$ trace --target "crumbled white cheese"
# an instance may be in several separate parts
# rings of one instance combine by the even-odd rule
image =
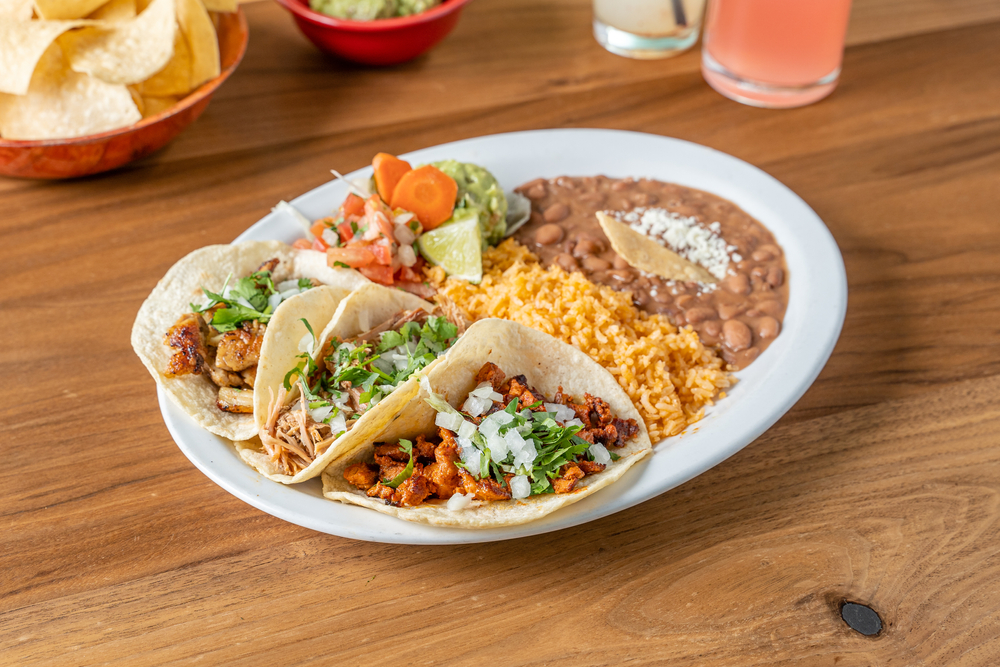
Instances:
[[[675,252],[686,259],[703,267],[720,280],[725,278],[730,261],[741,261],[741,257],[735,253],[736,247],[728,244],[719,234],[721,226],[717,221],[705,226],[694,217],[685,216],[660,208],[637,208],[627,213],[613,212],[607,213],[628,224],[634,229]]]

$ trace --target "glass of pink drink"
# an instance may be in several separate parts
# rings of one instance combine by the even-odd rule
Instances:
[[[709,0],[702,50],[702,70],[705,80],[718,92],[740,103],[767,108],[786,108],[806,105],[822,99],[833,91],[839,78],[851,0]]]

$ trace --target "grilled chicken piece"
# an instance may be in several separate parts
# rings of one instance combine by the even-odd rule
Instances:
[[[344,476],[347,481],[356,487],[363,490],[367,490],[376,484],[378,480],[378,470],[376,467],[366,463],[355,463],[347,467],[344,472]]]
[[[505,374],[498,366],[490,362],[486,362],[478,372],[475,378],[477,385],[485,381],[489,381],[492,384],[494,391],[500,392],[505,380]]]
[[[511,498],[511,494],[509,490],[501,486],[498,482],[491,478],[476,479],[463,469],[458,469],[458,472],[461,484],[461,490],[466,494],[472,494],[475,499],[488,501],[499,500],[506,500]]]
[[[586,475],[577,463],[567,463],[560,468],[560,476],[552,480],[552,484],[556,494],[567,493],[572,491],[578,481]]]
[[[243,323],[239,328],[224,334],[218,346],[216,354],[216,365],[221,369],[227,371],[242,371],[257,364],[259,360],[261,347],[266,327],[257,321]]]
[[[205,369],[208,354],[199,316],[193,313],[186,313],[169,329],[165,336],[165,344],[176,350],[170,359],[166,376],[173,377],[189,374],[202,374]]]
[[[253,391],[249,390],[237,389],[229,387],[220,387],[217,402],[217,407],[221,410],[232,413],[249,414],[253,414]]]
[[[242,376],[238,374],[222,370],[216,367],[210,363],[206,363],[204,367],[213,383],[220,387],[242,388],[244,384]]]

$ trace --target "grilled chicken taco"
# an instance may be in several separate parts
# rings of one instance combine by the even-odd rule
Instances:
[[[447,526],[486,528],[529,522],[579,500],[612,483],[653,448],[637,410],[612,375],[579,350],[538,331],[508,321],[489,319],[476,322],[444,358],[425,373],[418,396],[376,437],[333,462],[323,473],[324,495],[330,499],[360,505],[407,520]]]
[[[139,310],[131,335],[132,346],[161,388],[201,426],[218,435],[235,440],[251,437],[255,432],[252,401],[259,360],[267,357],[274,344],[272,333],[295,325],[300,317],[308,317],[324,326],[332,317],[343,297],[369,281],[353,271],[327,267],[324,253],[296,249],[276,241],[209,246],[193,252],[176,263],[161,280]]]
[[[254,412],[259,438],[235,443],[244,461],[269,478],[284,483],[296,483],[318,476],[334,458],[371,439],[385,428],[419,391],[415,374],[433,365],[465,331],[466,323],[454,308],[447,315],[441,308],[400,290],[373,284],[362,287],[342,301],[330,323],[318,337],[310,323],[305,338],[290,336],[263,361],[258,372]]]

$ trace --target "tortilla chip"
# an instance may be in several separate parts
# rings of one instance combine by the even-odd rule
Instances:
[[[317,360],[327,342],[334,338],[343,340],[362,334],[402,311],[420,309],[431,310],[433,305],[409,293],[375,284],[368,284],[357,289],[330,311],[315,304],[310,313],[282,313],[281,319],[276,315],[268,329],[268,335],[275,328],[274,337],[265,339],[258,368],[254,399],[254,418],[258,431],[266,423],[272,396],[276,396],[288,372],[297,365],[300,341],[309,334],[299,318],[305,317],[315,331],[322,326],[313,355]],[[293,476],[286,475],[263,449],[259,439],[235,443],[242,458],[252,467],[271,480],[287,484],[296,483],[319,476],[331,461],[365,443],[384,429],[419,391],[416,378],[410,378],[359,418],[350,431],[335,441],[307,467]],[[298,392],[293,389],[286,398],[286,405],[297,401]]]
[[[135,0],[110,0],[87,17],[91,19],[112,22],[120,22],[135,18],[137,13]]]
[[[215,28],[205,8],[199,0],[178,0],[177,9],[178,23],[187,41],[191,56],[191,89],[196,88],[205,82],[218,76],[221,71],[221,64],[218,40]]]
[[[632,229],[629,225],[625,224],[602,212],[598,212],[597,217],[614,250],[632,266],[646,272],[655,274],[668,280],[713,284],[718,281],[707,269],[684,258],[645,235]]]
[[[203,0],[203,4],[206,10],[217,12],[233,12],[237,11],[237,0]]]
[[[370,508],[409,521],[468,528],[490,528],[524,523],[535,520],[588,496],[617,480],[632,466],[653,450],[640,414],[614,376],[580,350],[539,331],[506,320],[486,319],[475,323],[447,354],[425,373],[431,389],[457,408],[477,385],[475,376],[486,361],[498,364],[508,377],[523,373],[530,384],[552,399],[559,388],[579,400],[587,392],[606,400],[616,417],[636,420],[640,433],[623,448],[613,450],[621,458],[609,464],[604,471],[584,477],[572,492],[565,494],[543,494],[524,499],[480,503],[462,510],[448,510],[445,501],[432,501],[413,507],[393,507],[376,498],[370,498],[343,478],[343,471],[352,463],[372,460],[374,442],[396,442],[400,438],[435,433],[436,411],[426,403],[427,392],[424,387],[389,427],[363,446],[333,462],[322,475],[325,497]]]
[[[59,39],[73,71],[92,75],[110,83],[133,84],[145,80],[165,67],[173,55],[173,45],[177,26],[175,6],[175,0],[155,0],[140,14],[132,20],[89,27],[67,33]]]
[[[0,93],[8,93],[18,95],[26,95],[39,61],[45,52],[60,35],[69,29],[89,23],[85,21],[9,21],[5,19],[0,21]],[[20,10],[14,9],[15,14]]]
[[[179,29],[174,35],[173,55],[164,68],[141,83],[140,91],[145,96],[161,97],[185,95],[192,90],[191,75],[191,53],[186,39]]]
[[[69,70],[58,44],[53,44],[39,63],[26,95],[0,95],[0,135],[9,139],[30,140],[68,138],[95,134],[131,125],[141,119],[141,115],[127,88],[123,85],[107,83],[96,78]]]
[[[144,102],[139,89],[136,85],[127,86],[133,101],[142,115],[146,118],[145,107],[145,102]]]
[[[158,114],[176,105],[180,98],[175,96],[158,97],[154,96],[146,96],[142,98],[143,100],[142,112],[144,118],[150,117]]]
[[[49,20],[80,19],[90,14],[109,0],[35,0],[35,5],[41,18]]]
[[[34,6],[33,0],[2,0],[0,3],[0,20],[5,21],[27,21],[32,19]]]
[[[190,312],[190,302],[203,302],[202,287],[215,291],[222,289],[228,276],[241,277],[248,275],[269,259],[277,257],[280,261],[273,278],[276,283],[294,277],[312,277],[323,283],[350,290],[369,282],[354,270],[328,268],[324,253],[308,250],[298,250],[277,241],[254,241],[230,245],[213,245],[194,251],[176,263],[159,282],[138,312],[131,334],[133,348],[158,384],[169,397],[201,426],[211,432],[233,440],[245,440],[256,433],[253,415],[223,412],[216,407],[218,389],[206,375],[191,375],[169,378],[165,376],[173,350],[163,343],[165,334],[181,315]],[[279,306],[276,317],[286,305],[293,303],[298,296]],[[269,328],[265,332],[264,348],[268,345]]]

